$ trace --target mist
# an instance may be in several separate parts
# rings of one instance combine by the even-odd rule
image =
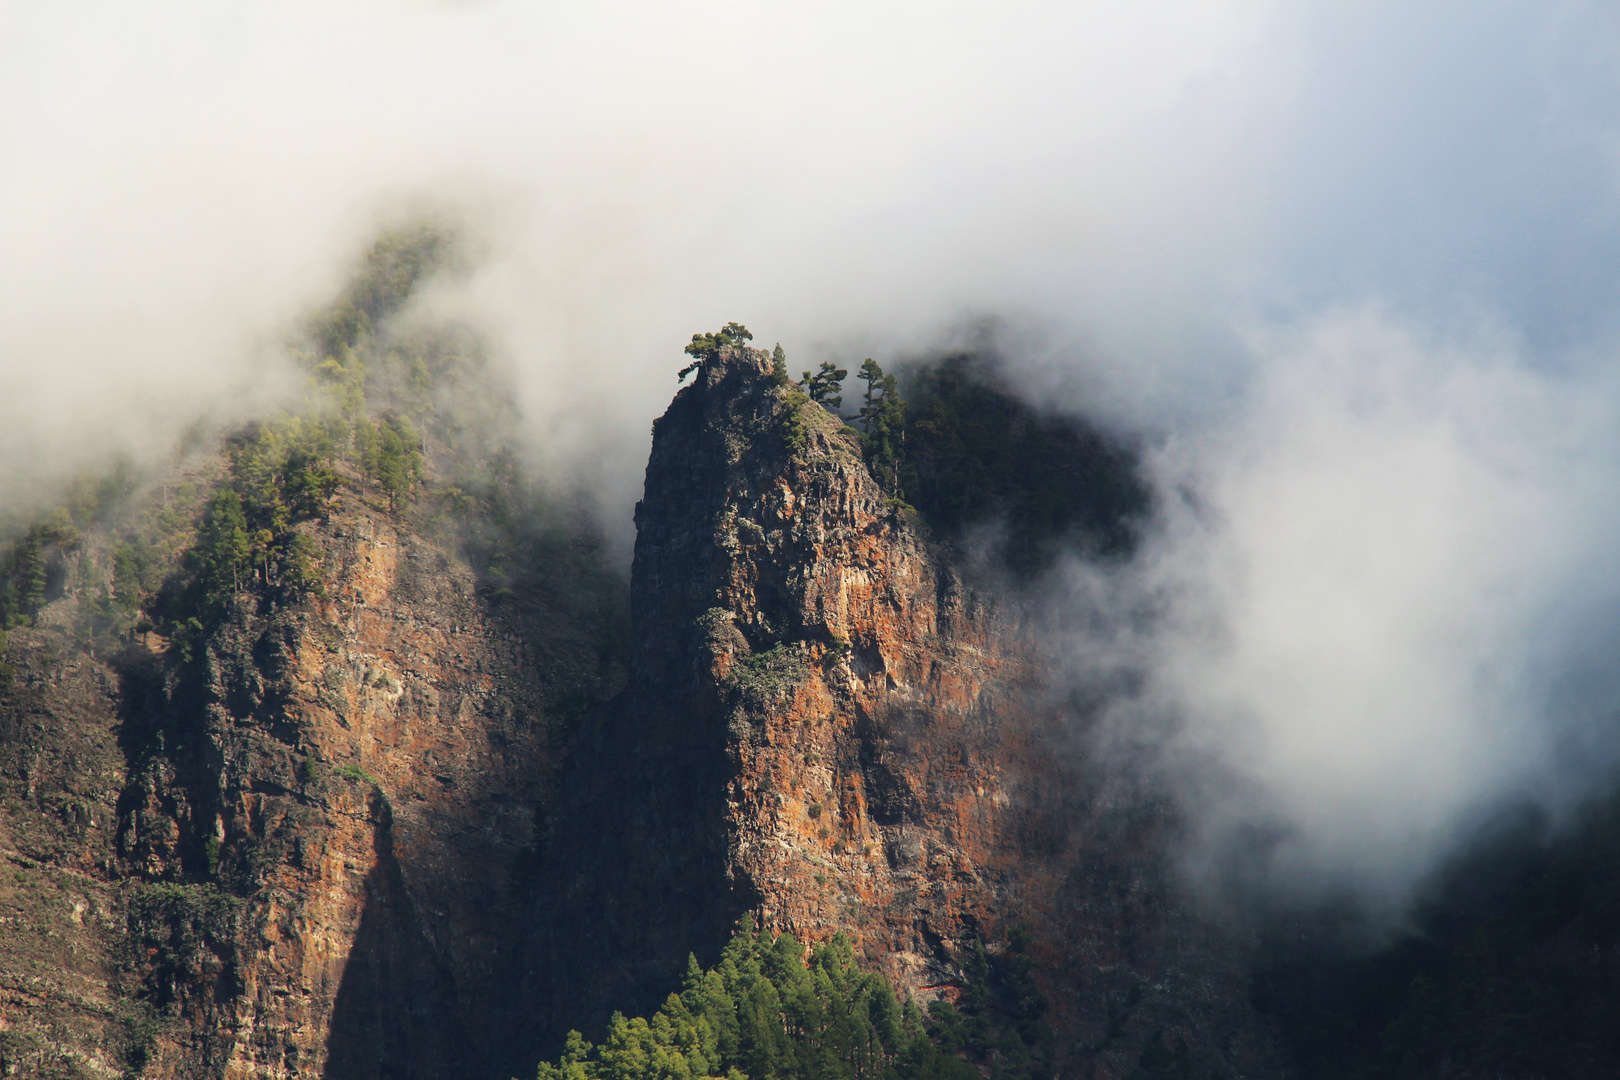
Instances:
[[[1617,301],[1617,15],[1598,4],[1215,3],[861,5],[378,3],[8,5],[0,15],[0,502],[24,506],[63,474],[119,451],[159,460],[198,416],[247,417],[295,390],[283,344],[304,313],[333,294],[379,225],[424,212],[460,222],[476,266],[421,298],[424,312],[470,321],[518,379],[518,401],[548,470],[593,492],[609,530],[627,531],[653,418],[667,402],[688,336],[737,318],[799,363],[927,354],[993,321],[1015,385],[1037,402],[1083,415],[1142,444],[1161,508],[1133,564],[1106,571],[1076,560],[1066,571],[1067,676],[1141,675],[1100,726],[1098,750],[1172,785],[1191,809],[1194,864],[1258,823],[1272,830],[1278,879],[1337,880],[1398,898],[1483,810],[1508,797],[1563,807],[1612,765],[1617,607]]]
[[[1162,503],[1139,556],[1123,568],[1072,561],[1057,575],[1070,676],[1075,685],[1128,687],[1109,696],[1092,746],[1128,774],[1149,777],[1194,807],[1186,855],[1205,884],[1218,884],[1239,856],[1261,883],[1293,896],[1318,897],[1349,887],[1386,914],[1473,828],[1505,808],[1531,802],[1558,817],[1612,774],[1620,742],[1620,684],[1611,661],[1620,642],[1620,593],[1612,565],[1617,516],[1610,488],[1618,446],[1612,378],[1538,372],[1526,360],[1522,342],[1493,333],[1459,343],[1396,324],[1376,307],[1327,312],[1279,339],[1252,343],[1267,367],[1225,423],[1158,443],[1148,464]]]

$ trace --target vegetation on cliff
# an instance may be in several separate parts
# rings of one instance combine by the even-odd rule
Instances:
[[[0,523],[0,629],[31,624],[45,605],[66,595],[76,599],[75,628],[82,645],[111,650],[131,635],[156,630],[189,659],[235,602],[268,612],[322,591],[320,553],[310,534],[337,496],[375,502],[460,551],[473,564],[492,599],[522,613],[561,606],[595,626],[609,651],[603,663],[616,664],[625,651],[624,576],[607,564],[601,540],[589,521],[544,487],[525,463],[517,414],[477,335],[455,324],[411,322],[404,314],[413,294],[436,274],[455,270],[458,257],[454,231],[432,224],[413,224],[385,231],[365,253],[345,292],[311,318],[290,351],[306,373],[301,401],[225,433],[218,442],[193,434],[177,454],[186,463],[183,480],[138,474],[127,462],[75,480],[59,506],[28,521]]]
[[[190,549],[148,605],[154,623],[189,660],[199,640],[240,592],[251,592],[271,603],[293,603],[308,593],[322,591],[313,543],[297,526],[322,514],[340,481],[331,466],[321,464],[319,455],[333,456],[327,431],[296,419],[277,425],[251,425],[229,441],[227,478],[207,500]],[[124,546],[131,551],[140,539],[138,532]]]
[[[386,500],[391,511],[402,510],[424,477],[423,448],[411,418],[429,411],[433,374],[417,349],[378,346],[376,325],[402,308],[412,290],[444,260],[449,234],[427,226],[386,232],[367,253],[360,272],[343,297],[315,321],[308,338],[316,348],[301,352],[310,376],[302,405],[228,432],[222,439],[223,475],[194,467],[195,477],[173,485],[168,478],[140,477],[125,461],[75,480],[60,505],[27,526],[0,551],[0,625],[28,625],[45,604],[68,594],[79,600],[78,627],[83,643],[111,643],[135,630],[160,630],[187,657],[236,596],[245,594],[262,604],[286,604],[320,588],[314,548],[301,524],[322,516],[346,472]],[[89,529],[100,534],[93,546],[82,543]],[[380,414],[368,404],[368,394],[385,404]],[[198,447],[180,447],[182,459]]]
[[[860,426],[864,456],[874,479],[892,496],[901,498],[905,479],[902,470],[905,460],[907,402],[899,395],[897,376],[887,373],[871,358],[866,358],[856,376],[866,384],[861,407],[855,419]]]
[[[652,1019],[614,1015],[600,1047],[571,1031],[561,1059],[539,1065],[538,1080],[973,1080],[1029,1080],[1050,1075],[1050,1034],[1042,1020],[1046,1003],[1035,986],[1024,935],[1016,932],[1006,952],[992,957],[980,943],[968,961],[959,1007],[936,999],[925,1014],[909,999],[903,1005],[883,977],[861,971],[843,934],[807,951],[789,934],[774,935],[745,919],[714,967],[704,970],[690,957],[681,992],[671,994]]]
[[[60,554],[76,545],[77,533],[69,514],[64,511],[32,524],[20,537],[0,549],[0,629],[30,624],[47,600],[52,576],[60,577]]]
[[[1017,576],[1031,577],[1046,569],[1066,549],[1093,556],[1118,557],[1129,554],[1151,501],[1132,448],[1078,418],[1036,409],[1003,385],[991,361],[968,353],[904,365],[896,375],[868,356],[855,374],[863,386],[859,410],[844,418],[859,437],[867,469],[894,501],[917,511],[939,538],[980,547]],[[789,377],[780,343],[773,354],[773,378],[785,391],[782,425],[783,444],[791,455],[806,446],[801,410],[812,401],[839,416],[848,370],[826,361],[795,384]],[[722,347],[742,345],[753,335],[735,321],[718,332],[694,335],[686,350],[694,359],[680,371],[681,378],[717,357]]]
[[[143,483],[130,463],[120,458],[103,471],[82,473],[71,481],[54,508],[4,528],[10,539],[0,543],[0,629],[33,625],[46,605],[70,595],[79,601],[69,628],[78,644],[93,650],[123,641],[143,620],[142,613],[194,532],[200,499],[193,483],[164,484],[145,499],[135,498]]]

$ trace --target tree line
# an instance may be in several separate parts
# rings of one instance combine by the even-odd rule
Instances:
[[[778,343],[772,355],[773,378],[786,392],[783,437],[790,454],[803,449],[805,434],[798,410],[812,401],[841,417],[859,439],[869,471],[892,500],[917,512],[938,538],[955,541],[974,531],[989,538],[1002,564],[1022,578],[1038,575],[1067,549],[1094,556],[1119,557],[1130,553],[1152,502],[1132,446],[1106,436],[1082,418],[1034,408],[1004,385],[994,360],[963,352],[905,366],[903,380],[868,356],[856,370],[860,406],[847,416],[843,412],[849,370],[829,360],[791,380],[784,351]],[[742,345],[754,336],[735,321],[716,333],[694,335],[682,377],[718,356],[721,347]]]
[[[788,372],[785,349],[777,342],[772,353],[772,378],[787,391],[787,410],[784,422],[784,439],[790,454],[801,451],[806,442],[799,410],[812,401],[855,426],[870,471],[892,498],[901,499],[901,466],[906,435],[906,403],[899,393],[897,377],[886,373],[873,358],[865,358],[856,375],[865,385],[861,408],[851,416],[842,416],[843,385],[850,372],[829,361],[822,362],[816,372],[804,371],[799,382],[793,381]],[[741,323],[729,322],[720,331],[695,334],[684,350],[692,359],[677,372],[678,382],[718,357],[722,348],[743,346],[755,336]]]
[[[909,999],[902,1003],[884,978],[858,968],[850,942],[841,934],[807,951],[789,934],[774,935],[745,918],[713,967],[705,970],[690,956],[682,985],[651,1018],[613,1016],[602,1044],[594,1045],[572,1030],[559,1059],[539,1065],[536,1080],[982,1080],[1044,1080],[1052,1071],[1051,1035],[1043,1020],[1046,1004],[1034,983],[1026,935],[1015,932],[1001,954],[991,954],[979,943],[965,965],[966,980],[957,1005],[935,999],[925,1012]]]

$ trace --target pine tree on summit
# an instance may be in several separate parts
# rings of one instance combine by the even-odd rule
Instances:
[[[879,410],[886,391],[892,388],[894,381],[892,376],[886,376],[880,365],[873,358],[869,357],[863,361],[856,377],[866,384],[863,399],[863,405],[857,416],[863,429],[869,431],[871,422]]]
[[[728,322],[721,330],[705,334],[694,334],[690,343],[685,347],[684,352],[695,358],[678,372],[678,380],[683,382],[686,376],[718,356],[722,348],[739,346],[753,339],[753,335],[742,323]]]

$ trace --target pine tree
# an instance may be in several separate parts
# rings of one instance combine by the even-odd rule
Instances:
[[[388,499],[390,510],[397,511],[401,499],[410,492],[421,478],[422,464],[417,436],[406,421],[385,419],[377,426],[378,438],[373,459],[373,475],[380,490]]]
[[[803,386],[809,398],[835,412],[842,407],[842,384],[848,375],[848,371],[837,367],[834,363],[823,361],[815,375],[808,371],[803,372]]]
[[[287,507],[295,519],[306,520],[323,515],[340,482],[338,476],[330,467],[321,465],[317,454],[300,448],[295,448],[289,452],[281,473],[281,485]]]
[[[362,477],[362,495],[364,495],[364,480],[375,476],[379,465],[380,437],[376,426],[366,415],[361,415],[354,421],[353,436],[353,444]]]
[[[32,619],[44,604],[46,580],[46,570],[42,539],[36,530],[31,530],[18,549],[15,576],[16,609],[19,615]]]
[[[899,474],[905,435],[905,402],[898,396],[896,376],[886,374],[872,358],[866,358],[857,375],[866,385],[862,407],[857,417],[863,429],[863,445],[868,465],[876,479],[892,495],[899,495]]]
[[[704,334],[693,334],[691,342],[682,350],[694,359],[678,371],[678,381],[684,381],[685,377],[705,364],[717,358],[723,348],[738,347],[754,338],[744,325],[730,321],[720,331]]]
[[[862,362],[856,377],[866,384],[863,400],[863,406],[858,415],[864,431],[868,427],[874,406],[874,399],[881,400],[885,375],[880,365],[872,358],[868,357]]]
[[[235,593],[240,588],[240,575],[253,552],[241,501],[234,489],[224,488],[215,493],[205,512],[191,556],[199,583],[210,606]]]

